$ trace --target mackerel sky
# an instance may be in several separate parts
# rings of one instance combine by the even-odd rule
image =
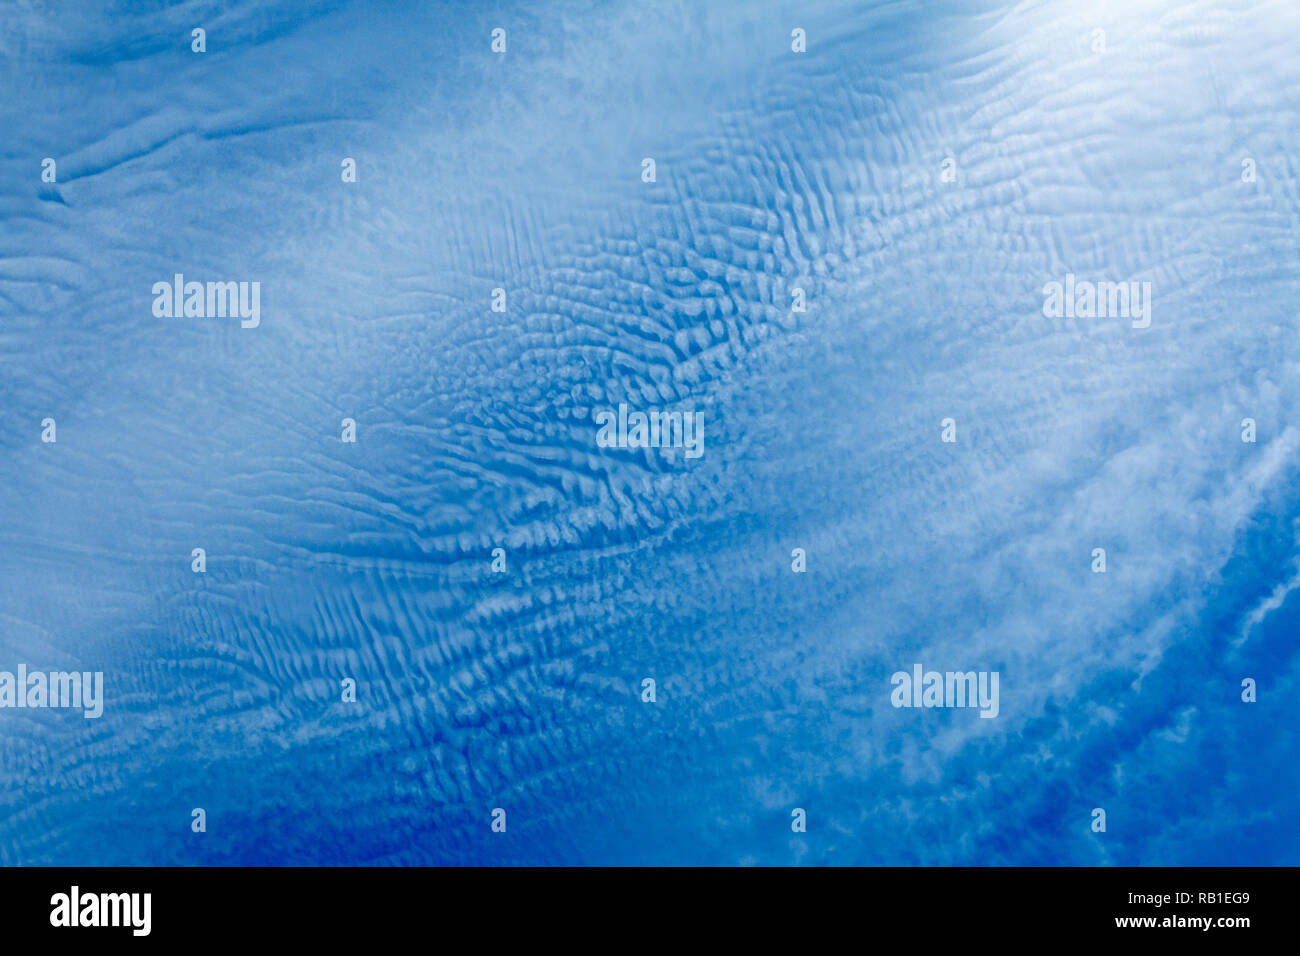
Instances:
[[[1300,335],[1300,7],[1290,0],[1051,3],[654,2],[371,3],[7,4],[0,21],[0,670],[103,672],[103,716],[50,707],[0,709],[0,864],[449,863],[1295,865],[1300,625]],[[702,414],[705,452],[599,445],[594,414],[617,407]],[[892,707],[890,676],[922,669],[999,673],[1000,710]],[[1066,280],[1150,283],[1150,327],[1114,315],[1046,315],[1044,286]],[[260,319],[154,314],[152,287],[184,281],[260,283]]]

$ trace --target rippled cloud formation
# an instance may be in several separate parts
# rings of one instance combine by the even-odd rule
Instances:
[[[1290,1],[666,3],[8,4],[0,23],[0,673],[0,864],[1295,864],[1299,599],[1300,7]]]

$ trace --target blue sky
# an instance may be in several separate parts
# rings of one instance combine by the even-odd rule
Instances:
[[[1172,864],[1296,864],[1297,528],[1297,171],[1298,11],[1293,4],[1151,1],[1085,4],[574,4],[274,4],[11,5],[0,13],[0,222],[0,668],[103,670],[108,691],[102,719],[60,710],[0,710],[0,863]],[[702,459],[596,446],[593,412],[621,404],[702,412],[708,441]],[[891,707],[890,675],[914,665],[1000,673],[1000,714]],[[179,272],[194,281],[259,281],[262,324],[153,315],[151,287]],[[1067,276],[1152,283],[1152,322],[1045,316],[1043,286]],[[791,832],[791,809],[807,810],[807,833]]]

